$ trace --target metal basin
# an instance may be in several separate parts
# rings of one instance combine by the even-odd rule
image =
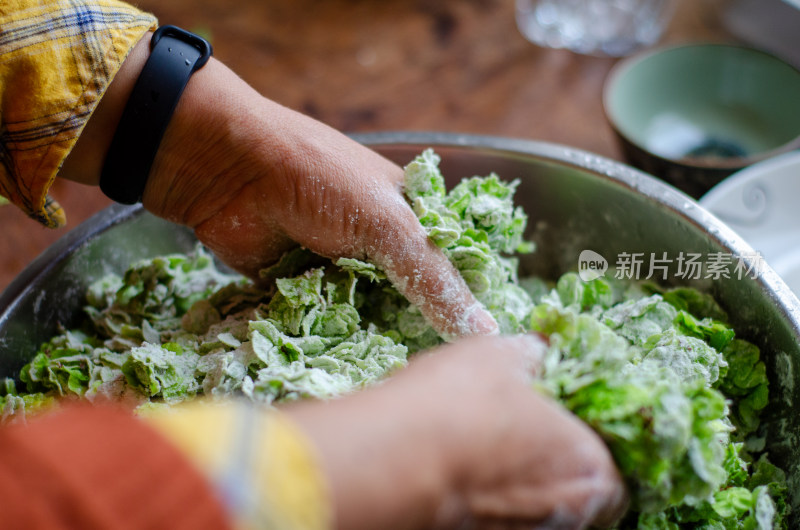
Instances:
[[[443,159],[442,170],[451,183],[465,177],[496,172],[503,178],[522,180],[516,198],[530,216],[529,237],[538,244],[538,251],[522,262],[523,272],[554,278],[564,271],[577,269],[581,250],[590,249],[604,257],[612,266],[628,255],[643,253],[642,277],[646,277],[651,253],[666,266],[667,283],[694,286],[713,294],[729,314],[738,335],[760,345],[772,381],[765,433],[772,459],[789,472],[794,514],[800,513],[800,413],[800,388],[795,387],[793,374],[800,373],[800,302],[768,266],[754,279],[751,274],[740,278],[730,266],[729,277],[682,279],[678,257],[696,254],[706,260],[725,255],[752,267],[753,250],[738,236],[687,196],[645,174],[617,162],[571,148],[551,144],[499,138],[429,133],[383,133],[354,136],[398,163],[405,164],[426,147],[433,146]],[[112,206],[65,236],[33,263],[0,295],[0,377],[13,376],[43,341],[56,332],[58,322],[70,327],[80,318],[83,294],[91,281],[110,271],[120,272],[133,261],[165,253],[191,250],[195,240],[188,230],[151,216],[139,207]],[[792,527],[798,527],[800,519],[795,515]]]

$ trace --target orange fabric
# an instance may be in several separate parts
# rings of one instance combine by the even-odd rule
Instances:
[[[209,485],[178,451],[147,425],[127,412],[111,406],[74,405],[32,420],[26,425],[17,424],[0,429],[0,524],[3,528],[46,529],[208,529],[230,529],[227,516]]]

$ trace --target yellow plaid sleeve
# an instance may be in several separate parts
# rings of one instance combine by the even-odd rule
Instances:
[[[59,169],[128,53],[147,31],[156,27],[156,18],[127,4],[113,0],[1,0],[0,5],[0,194],[48,227],[62,226],[66,220],[60,206],[47,195]]]
[[[243,402],[217,402],[201,400],[170,407],[162,407],[142,413],[142,417],[182,451],[211,479],[233,518],[237,528],[244,530],[256,529],[273,530],[320,530],[332,527],[332,517],[326,485],[312,448],[302,433],[285,417],[279,413]]]

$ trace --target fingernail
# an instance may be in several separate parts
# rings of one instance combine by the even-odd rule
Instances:
[[[455,321],[453,330],[442,334],[442,338],[448,342],[451,342],[463,337],[478,335],[495,335],[499,334],[498,326],[494,319],[483,307],[480,303],[477,302],[463,310]]]
[[[481,304],[476,303],[465,311],[465,319],[469,330],[468,334],[479,335],[495,335],[499,334],[499,328],[497,323],[490,313],[484,309]]]

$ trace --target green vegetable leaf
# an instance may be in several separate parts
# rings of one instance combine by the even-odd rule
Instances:
[[[548,336],[549,344],[533,388],[560,402],[596,431],[607,444],[629,486],[633,506],[618,528],[719,530],[785,528],[789,506],[785,475],[761,453],[747,453],[757,447],[748,437],[756,431],[769,396],[766,367],[756,346],[734,336],[724,311],[710,295],[687,287],[666,288],[650,283],[628,282],[609,276],[586,282],[570,271],[553,283],[541,278],[518,278],[518,255],[535,250],[524,238],[528,217],[513,201],[520,181],[505,182],[497,174],[463,179],[448,193],[439,166],[441,159],[428,149],[406,166],[404,188],[410,205],[429,237],[453,264],[480,303],[494,316],[503,334],[537,331]],[[162,256],[132,264],[124,274],[105,276],[87,289],[86,323],[78,330],[64,330],[42,347],[20,373],[19,380],[29,393],[21,393],[12,379],[0,386],[3,422],[36,410],[57,396],[70,394],[90,398],[133,391],[149,398],[142,409],[179,402],[200,393],[215,398],[244,397],[265,405],[307,398],[327,399],[352,392],[382,380],[405,365],[410,355],[443,343],[417,307],[407,301],[374,263],[344,257],[334,263],[301,247],[286,253],[278,263],[260,272],[266,290],[218,270],[209,254],[199,246],[194,253]]]

